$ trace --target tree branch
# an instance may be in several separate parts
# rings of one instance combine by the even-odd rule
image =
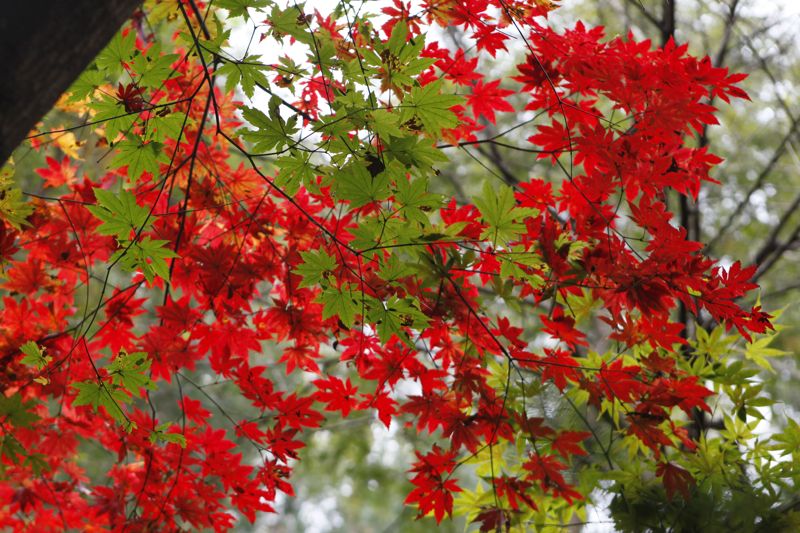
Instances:
[[[39,0],[8,3],[0,20],[0,55],[3,59],[5,73],[0,79],[0,163],[5,162],[34,126],[53,106],[59,97],[104,47],[139,5],[142,0],[116,0],[112,2],[99,2],[95,0],[74,0],[70,2],[58,2]]]

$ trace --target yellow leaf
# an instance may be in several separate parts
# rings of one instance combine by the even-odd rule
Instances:
[[[78,160],[82,160],[78,153],[78,149],[82,146],[83,142],[78,142],[73,132],[63,132],[51,134],[51,137],[55,143],[63,153],[72,159]]]
[[[91,110],[86,105],[88,102],[88,98],[80,101],[70,101],[71,93],[65,92],[59,98],[55,104],[55,108],[68,113],[81,114],[91,113]]]

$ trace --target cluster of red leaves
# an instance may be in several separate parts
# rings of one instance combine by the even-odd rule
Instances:
[[[117,91],[127,110],[146,120],[153,104],[168,102],[191,119],[181,138],[165,143],[174,160],[152,181],[141,179],[133,190],[140,205],[151,207],[155,222],[148,236],[167,241],[180,257],[172,262],[170,283],[148,283],[140,274],[105,295],[96,313],[85,314],[75,301],[92,281],[89,271],[107,263],[117,244],[97,233],[100,223],[84,206],[95,203],[93,189],[125,180],[124,168],[95,178],[79,176],[70,161],[53,159],[40,172],[47,185],[69,187],[57,201],[36,201],[30,224],[18,233],[3,226],[0,243],[5,274],[0,322],[0,388],[34,402],[38,420],[23,428],[0,424],[0,435],[43,457],[47,468],[6,460],[0,490],[0,527],[21,528],[33,520],[40,529],[172,530],[178,523],[223,531],[235,521],[225,502],[253,521],[256,511],[269,511],[277,492],[293,493],[286,480],[303,444],[303,430],[322,425],[324,413],[373,409],[387,427],[396,416],[407,416],[419,431],[438,432],[446,444],[417,455],[408,502],[439,520],[451,512],[458,458],[521,435],[533,444],[519,476],[496,475],[491,482],[503,506],[483,510],[478,519],[486,530],[504,525],[522,507],[536,508],[536,493],[571,501],[583,497],[567,480],[572,456],[585,454],[586,433],[550,427],[505,402],[504,391],[490,385],[489,361],[506,363],[543,382],[586,390],[593,405],[612,399],[627,406],[627,430],[659,455],[664,447],[693,444],[670,420],[672,409],[707,409],[708,388],[678,371],[670,358],[684,341],[670,315],[678,303],[737,329],[746,337],[770,326],[760,309],[742,310],[735,300],[752,288],[750,268],[719,269],[672,221],[664,197],[670,189],[693,198],[718,158],[685,144],[685,135],[715,121],[707,97],[744,97],[734,84],[742,79],[686,54],[686,47],[670,43],[661,50],[629,38],[603,42],[602,29],[554,31],[541,22],[550,4],[483,0],[426,1],[424,15],[412,16],[400,0],[387,10],[387,33],[400,18],[407,18],[412,38],[432,23],[464,27],[479,49],[493,55],[503,52],[515,28],[523,28],[528,55],[510,80],[486,80],[465,50],[450,51],[431,44],[423,54],[438,61],[419,77],[422,84],[444,77],[467,93],[467,106],[454,108],[460,126],[441,133],[450,143],[469,142],[500,113],[517,110],[511,99],[550,117],[528,140],[544,160],[568,156],[580,174],[553,184],[533,178],[516,189],[517,206],[537,208],[515,246],[542,257],[542,267],[521,265],[545,284],[514,278],[520,296],[538,302],[587,290],[599,301],[612,338],[627,347],[646,343],[664,353],[629,365],[620,359],[592,369],[582,362],[586,337],[561,305],[543,307],[542,332],[559,343],[540,354],[530,352],[521,329],[482,311],[479,289],[501,274],[500,250],[479,239],[484,227],[476,208],[449,203],[438,213],[447,224],[464,223],[460,236],[478,252],[474,271],[443,271],[435,282],[408,274],[389,287],[380,283],[375,266],[390,253],[385,250],[362,251],[351,248],[360,217],[377,206],[340,210],[326,188],[287,196],[253,165],[230,166],[236,149],[223,134],[238,126],[231,94],[209,93],[204,67],[184,57],[158,96],[124,85]],[[183,435],[186,446],[151,439],[160,422],[154,409],[124,408],[135,427],[128,434],[110,417],[87,406],[72,406],[76,391],[70,384],[96,378],[95,363],[121,349],[144,352],[153,360],[152,379],[163,387],[176,382],[180,389],[180,421],[161,431]],[[414,296],[429,325],[416,334],[425,351],[414,349],[396,335],[381,343],[374,328],[345,327],[337,317],[324,318],[317,287],[300,287],[301,252],[322,249],[338,259],[334,278],[380,300]],[[224,420],[202,407],[203,391],[189,380],[190,372],[205,362],[219,380],[229,380],[262,416],[255,420]],[[302,98],[296,105],[315,121],[332,80],[319,73],[299,82]],[[102,479],[91,478],[77,458],[86,440],[108,451],[114,459]],[[285,390],[267,377],[267,368],[282,364],[287,374],[305,371],[316,375],[309,393]],[[630,208],[630,222],[647,231],[647,248],[637,250],[622,236],[617,206],[620,195]],[[353,379],[320,373],[321,346],[336,345]],[[41,371],[21,363],[20,346],[31,340],[44,347],[53,360]],[[670,494],[689,491],[686,472],[667,462],[659,470]],[[460,250],[455,242],[425,244],[431,257],[443,264]],[[280,342],[281,359],[254,365],[252,354]],[[262,461],[249,465],[235,442],[254,445]],[[405,397],[394,391],[399,381],[417,382],[420,393]],[[599,101],[612,102],[618,121],[611,123],[600,110]],[[578,257],[569,258],[569,242],[585,243]],[[210,100],[221,124],[207,120]],[[352,53],[344,42],[340,54]]]

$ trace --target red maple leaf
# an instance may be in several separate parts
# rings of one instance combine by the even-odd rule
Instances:
[[[458,85],[469,85],[474,82],[481,80],[484,76],[476,71],[478,61],[478,57],[467,59],[463,50],[459,48],[452,59],[448,57],[439,60],[435,65],[441,69],[445,77]]]
[[[510,37],[501,31],[497,26],[489,24],[483,24],[472,36],[476,41],[477,46],[479,50],[484,50],[489,52],[493,58],[499,50],[506,50],[505,41]]]
[[[479,532],[499,532],[504,530],[508,531],[510,528],[510,513],[506,510],[493,507],[491,508],[482,510],[474,519],[472,523],[481,523]]]
[[[560,454],[564,459],[568,459],[573,456],[578,455],[588,455],[588,452],[582,447],[579,444],[590,437],[592,433],[577,431],[561,431],[551,443],[552,450]]]
[[[596,379],[603,389],[608,400],[617,400],[625,402],[629,402],[635,399],[647,386],[637,378],[641,369],[637,366],[623,366],[623,359],[618,359],[610,365],[603,363]]]
[[[59,187],[63,185],[71,185],[77,180],[77,168],[71,164],[68,156],[64,156],[60,162],[49,156],[46,158],[47,168],[36,169],[36,173],[40,175],[45,181],[45,185],[49,187]]]
[[[353,386],[349,378],[345,382],[335,376],[328,376],[328,379],[321,379],[313,381],[314,385],[320,390],[315,393],[315,398],[319,401],[327,404],[325,411],[341,411],[343,417],[346,417],[352,409],[358,405],[357,395],[358,389]]]
[[[681,494],[686,501],[690,499],[691,488],[695,486],[696,482],[690,472],[672,462],[667,461],[658,463],[656,470],[656,476],[661,477],[667,494],[668,499],[672,500],[677,493]]]
[[[501,80],[496,80],[485,84],[481,80],[473,85],[471,93],[467,97],[467,102],[472,108],[476,119],[482,116],[489,120],[492,124],[496,124],[495,111],[513,112],[514,108],[505,98],[515,92],[507,89],[498,88]]]
[[[463,490],[458,486],[457,480],[447,476],[455,466],[455,452],[446,452],[435,445],[431,452],[426,454],[416,453],[418,459],[411,471],[415,474],[410,481],[415,487],[405,500],[406,505],[416,503],[419,509],[419,518],[433,512],[435,520],[440,523],[445,514],[452,515],[453,493]]]

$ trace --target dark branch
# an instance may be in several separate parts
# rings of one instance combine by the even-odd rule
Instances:
[[[60,96],[104,47],[142,0],[117,0],[110,2],[99,2],[95,0],[75,0],[68,2],[29,0],[8,3],[0,20],[0,55],[4,63],[4,75],[0,77],[0,162],[4,162],[35,125],[53,106]]]

